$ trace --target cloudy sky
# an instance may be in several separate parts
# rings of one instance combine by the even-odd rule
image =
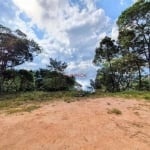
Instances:
[[[32,63],[26,63],[19,68],[33,69],[37,69],[45,67],[48,63],[50,57],[67,62],[68,66],[66,73],[71,74],[85,74],[86,76],[82,77],[78,77],[78,81],[87,86],[89,80],[95,77],[96,72],[96,68],[92,65],[92,61],[94,56],[95,49],[98,44],[103,37],[107,35],[115,39],[117,38],[117,27],[115,23],[118,17],[121,13],[125,9],[133,4],[135,0],[0,0],[0,24],[9,27],[14,30],[18,28],[28,35],[29,38],[33,38],[43,48],[43,52],[40,55],[36,57]]]

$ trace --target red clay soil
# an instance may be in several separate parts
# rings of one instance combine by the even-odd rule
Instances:
[[[60,102],[56,102],[45,105],[38,109],[30,113],[23,113],[9,115],[3,114],[0,115],[0,150],[150,150],[150,103],[143,101],[131,100],[127,100],[119,98],[100,98],[96,99],[89,99],[75,102],[71,103]],[[107,113],[114,108],[121,110],[122,114],[118,115],[109,113]]]

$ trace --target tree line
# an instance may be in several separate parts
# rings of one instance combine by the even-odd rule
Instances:
[[[68,90],[72,89],[75,83],[75,78],[72,76],[68,76],[64,75],[64,71],[67,67],[67,64],[64,62],[58,61],[55,59],[50,58],[49,63],[49,64],[46,69],[40,69],[36,71],[30,71],[21,69],[21,70],[14,69],[14,66],[15,67],[22,64],[27,61],[32,61],[35,55],[39,54],[42,50],[42,48],[33,40],[28,39],[26,34],[19,30],[13,31],[10,29],[2,25],[0,25],[0,93],[15,92],[24,91],[22,92],[36,90],[49,91]]]
[[[96,89],[100,89],[103,91],[115,92],[128,90],[132,89],[137,90],[150,90],[150,2],[139,0],[129,8],[124,11],[118,18],[117,23],[119,30],[119,35],[117,41],[113,40],[107,36],[100,41],[99,47],[96,48],[93,63],[99,67],[95,81],[91,80],[91,86]],[[32,61],[35,56],[42,52],[42,49],[34,40],[28,39],[27,35],[20,30],[13,31],[10,29],[0,24],[0,93],[11,92],[40,90],[44,91],[48,91],[69,90],[73,88],[76,83],[75,78],[76,77],[64,75],[64,71],[67,67],[67,63],[51,58],[50,57],[49,64],[46,69],[40,69],[36,71],[20,70],[14,69],[15,67],[24,63],[27,61]]]
[[[3,78],[1,77],[2,82],[1,93],[3,92],[4,93],[20,92],[33,91],[57,91],[70,90],[72,89],[75,82],[75,78],[72,76],[73,77],[68,76],[56,71],[51,71],[47,69],[42,69],[35,71],[30,71],[22,69],[18,70],[11,69],[4,71],[2,74]]]
[[[100,89],[104,91],[108,91],[113,92],[128,90],[132,89],[137,90],[150,90],[150,3],[143,0],[139,0],[129,8],[124,11],[118,18],[117,23],[119,30],[119,35],[117,41],[112,40],[109,36],[102,39],[99,45],[95,51],[95,56],[93,62],[95,65],[99,66],[99,70],[97,71],[97,75],[94,84],[92,83],[96,89]]]

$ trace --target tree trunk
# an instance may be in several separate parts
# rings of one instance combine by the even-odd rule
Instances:
[[[111,63],[109,60],[109,64],[111,72],[111,78],[113,89],[112,93],[113,92],[115,91],[115,87],[114,74]]]
[[[3,87],[2,89],[3,84],[4,80],[3,82],[4,78],[3,80],[3,75],[1,71],[0,74],[0,94],[2,94],[2,91]]]
[[[142,82],[141,77],[142,79],[141,70],[140,66],[138,66],[139,79],[139,90],[141,90],[142,86]]]
[[[150,90],[150,61],[149,64],[149,72],[148,76],[149,88],[149,92]]]

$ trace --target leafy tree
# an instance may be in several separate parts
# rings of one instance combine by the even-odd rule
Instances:
[[[142,86],[141,90],[149,91],[147,90],[149,90],[149,80],[148,76],[143,76],[142,79]]]
[[[43,82],[42,89],[48,91],[56,91],[63,90],[67,90],[71,89],[74,85],[75,83],[75,79],[73,77],[69,77],[64,75],[60,73],[54,72],[50,72],[52,73],[51,77],[47,77],[43,78]]]
[[[114,73],[112,75],[112,71],[109,70],[111,69],[107,66],[104,66],[104,67],[98,70],[97,75],[95,81],[95,85],[96,89],[100,89],[104,91],[114,92],[119,91],[120,91],[120,89],[119,84],[117,80],[118,80],[118,75]],[[113,78],[113,82],[112,80]]]
[[[56,77],[50,78],[44,78],[43,83],[43,89],[47,91],[52,91],[67,90],[68,88],[68,86],[66,81],[65,78],[61,78],[57,76]]]
[[[111,63],[111,72],[109,66],[107,63],[103,64],[103,66],[102,68],[98,70],[97,75],[95,81],[96,88],[105,90],[106,91],[119,91],[126,90],[132,88],[133,88],[133,84],[138,78],[138,89],[142,89],[142,81],[141,68],[139,69],[145,62],[144,63],[142,58],[141,60],[138,56],[131,54],[129,54],[119,58],[114,58]],[[115,87],[113,84],[112,79],[112,77],[115,84]],[[112,73],[113,70],[113,75]]]
[[[100,45],[97,49],[96,47],[96,53],[93,61],[94,63],[94,64],[103,66],[104,63],[107,63],[109,67],[108,66],[109,72],[109,81],[110,81],[112,86],[111,90],[114,91],[115,91],[115,85],[114,72],[112,66],[112,62],[111,62],[113,59],[114,58],[118,55],[119,49],[120,48],[116,45],[114,40],[111,40],[111,38],[106,36],[100,43]]]
[[[0,26],[0,70],[1,72],[7,69],[12,68],[15,66],[22,64],[26,61],[32,61],[33,59],[33,53],[36,52],[36,53],[41,51],[41,49],[35,41],[27,39],[27,37],[24,33],[19,30],[14,31],[14,32],[12,31],[8,28],[1,25]]]
[[[99,47],[97,49],[96,47],[96,52],[95,57],[93,62],[95,63],[93,64],[99,65],[103,62],[106,62],[106,60],[109,64],[111,68],[111,61],[117,54],[119,50],[117,45],[116,45],[114,40],[113,40],[109,37],[106,36],[100,43]]]
[[[24,91],[30,91],[34,90],[35,85],[34,80],[33,74],[32,71],[22,70],[16,70],[11,69],[3,71],[2,76],[3,76],[3,80],[2,89],[0,89],[4,92],[9,92],[13,93],[11,92]]]
[[[64,62],[58,61],[55,59],[50,58],[50,65],[49,63],[48,68],[51,70],[49,71],[63,72],[65,72],[63,71],[67,68],[67,64]]]
[[[122,88],[123,86],[123,89],[131,88],[132,86],[132,84],[136,77],[137,79],[138,77],[138,83],[139,87],[138,89],[140,90],[142,86],[142,66],[146,65],[145,64],[145,61],[141,58],[135,54],[131,53],[129,53],[124,56],[118,59],[115,59],[112,64],[115,71],[115,74],[118,74],[118,82],[121,86]]]
[[[118,19],[117,23],[119,27],[119,41],[122,47],[127,48],[129,52],[135,53],[145,60],[147,67],[148,65],[149,71],[149,81],[150,79],[150,2],[148,1],[142,0],[138,0],[134,5],[127,9],[122,13]]]
[[[127,9],[122,13],[118,19],[117,23],[119,27],[119,35],[117,44],[112,40],[108,37],[106,37],[100,42],[100,46],[96,50],[96,52],[94,60],[94,64],[99,65],[100,69],[98,70],[97,75],[95,80],[95,84],[96,88],[100,88],[109,91],[117,91],[129,89],[134,88],[141,90],[143,89],[147,89],[147,79],[146,81],[143,76],[144,74],[142,69],[149,68],[149,88],[150,86],[150,3],[143,0],[138,0],[134,5]]]
[[[35,41],[27,39],[27,37],[23,32],[19,30],[13,31],[12,30],[8,28],[3,26],[4,25],[0,25],[0,76],[2,76],[2,73],[7,69],[11,69],[16,66],[22,64],[26,61],[32,61],[33,59],[33,54],[38,53],[42,50],[41,49],[37,43]],[[0,92],[2,87],[3,81],[3,77],[1,77],[0,82]]]
[[[121,53],[123,56],[134,51],[135,42],[134,44],[135,41],[134,40],[136,36],[133,30],[124,29],[122,32],[122,29],[119,33],[118,40],[121,47],[120,52],[121,50]]]
[[[30,91],[34,90],[35,86],[34,78],[33,73],[32,71],[23,70],[19,70],[18,75],[19,73],[20,83],[20,89],[18,90],[23,91]]]
[[[19,91],[20,83],[20,79],[18,73],[18,71],[14,70],[5,70],[5,72],[4,70],[2,74],[3,78],[3,82],[1,90],[4,92],[12,92],[10,93],[14,92]]]
[[[36,72],[36,86],[37,90],[55,91],[62,90],[67,90],[71,89],[74,85],[75,83],[75,79],[74,77],[70,77],[65,75],[60,72],[52,71],[50,71],[46,69],[40,69],[40,71]]]

